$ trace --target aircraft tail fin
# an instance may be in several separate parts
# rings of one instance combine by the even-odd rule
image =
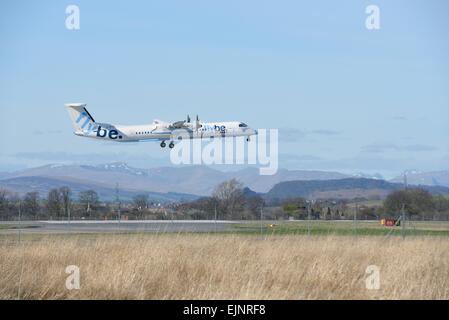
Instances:
[[[76,133],[81,133],[85,131],[89,131],[93,129],[95,121],[91,114],[86,110],[86,104],[80,103],[70,103],[65,105],[68,111],[71,121]]]

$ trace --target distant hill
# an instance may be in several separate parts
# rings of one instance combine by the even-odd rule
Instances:
[[[7,178],[10,174],[11,173],[5,172],[0,172],[0,179]]]
[[[261,196],[263,196],[263,194],[261,193],[254,192],[254,191],[247,187],[244,187],[243,189],[243,193],[244,197],[249,198]]]
[[[174,168],[164,167],[153,169],[141,169],[131,167],[124,163],[113,163],[101,165],[48,165],[16,172],[12,173],[8,178],[33,177],[42,177],[63,180],[67,183],[80,183],[92,185],[101,186],[107,189],[114,189],[116,184],[119,183],[120,189],[131,190],[140,190],[150,192],[166,193],[175,191],[181,193],[196,194],[198,195],[207,194],[211,187],[216,185],[215,181],[223,182],[226,178],[221,176],[219,171],[213,170],[206,167],[186,167]]]
[[[227,173],[228,178],[236,178],[241,181],[244,185],[257,192],[268,192],[275,184],[286,181],[303,180],[326,180],[347,178],[352,176],[336,172],[321,171],[315,170],[295,170],[279,169],[276,174],[269,176],[259,175],[259,169],[255,168],[248,168],[234,172]]]
[[[39,192],[41,196],[45,197],[50,189],[59,187],[68,186],[76,198],[80,191],[84,191],[90,189],[94,189],[103,201],[114,201],[116,196],[116,191],[115,187],[105,187],[96,183],[87,181],[80,181],[53,178],[41,177],[27,177],[26,176],[0,180],[0,187],[21,194],[28,192],[35,191]],[[190,201],[199,198],[195,195],[171,192],[166,193],[154,192],[149,192],[142,190],[120,188],[119,193],[120,199],[123,200],[128,201],[138,194],[148,194],[151,201],[162,202],[167,202]]]
[[[408,184],[436,186],[444,186],[449,187],[449,171],[439,171],[427,172],[411,171],[407,171],[406,174]],[[405,176],[401,175],[389,181],[393,182],[404,183],[404,177]]]
[[[309,181],[288,181],[277,184],[264,196],[269,199],[284,199],[292,197],[333,198],[345,198],[349,199],[359,197],[364,197],[369,198],[378,197],[383,198],[392,191],[402,189],[403,184],[389,182],[384,180],[360,178],[347,178],[343,179],[319,181],[315,180]],[[449,188],[437,186],[418,186],[434,194],[449,194]]]
[[[116,183],[120,183],[120,188],[134,190],[144,190],[150,192],[158,192],[163,193],[177,191],[175,192],[205,196],[211,194],[213,189],[220,183],[233,178],[237,178],[246,186],[257,192],[267,192],[278,182],[293,180],[315,180],[344,178],[349,176],[335,172],[330,172],[280,169],[274,176],[260,176],[258,168],[246,168],[241,170],[225,172],[202,166],[163,167],[150,169],[133,168],[124,163],[112,163],[99,165],[64,165],[54,164],[28,169],[6,174],[0,180],[24,177],[42,177],[63,180],[67,183],[77,183],[92,184],[109,189],[115,188]]]
[[[15,192],[23,193],[30,191],[38,191],[43,195],[47,193],[49,189],[62,186],[70,186],[76,193],[82,190],[93,189],[97,190],[103,200],[110,200],[115,198],[115,187],[118,182],[121,195],[124,199],[129,199],[140,193],[148,193],[155,201],[173,201],[192,200],[202,196],[210,195],[215,187],[222,182],[234,178],[239,179],[247,189],[246,193],[253,195],[266,193],[265,197],[311,196],[315,198],[343,198],[364,197],[369,198],[384,197],[391,191],[402,187],[402,180],[397,183],[389,182],[376,175],[368,179],[362,174],[351,176],[335,172],[329,172],[309,170],[295,170],[279,169],[275,175],[269,176],[261,176],[257,168],[246,168],[241,170],[224,172],[205,166],[164,167],[149,169],[143,169],[131,167],[124,163],[111,163],[99,165],[65,165],[55,164],[0,174],[0,188],[5,188]],[[443,188],[444,176],[443,173],[436,178],[438,183],[426,188],[434,192],[446,193],[448,188]],[[421,180],[414,180],[414,176],[409,174],[409,184],[423,184]]]

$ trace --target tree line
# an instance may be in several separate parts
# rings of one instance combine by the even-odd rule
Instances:
[[[445,196],[434,196],[425,190],[413,188],[391,192],[380,205],[367,205],[365,199],[352,200],[338,199],[321,199],[314,201],[301,197],[290,198],[281,201],[264,199],[259,195],[244,188],[243,184],[235,179],[220,183],[212,192],[211,196],[184,203],[161,204],[150,200],[149,194],[138,194],[130,201],[121,203],[117,202],[101,202],[96,190],[87,190],[79,192],[75,198],[69,187],[54,188],[48,191],[46,197],[41,197],[38,192],[27,192],[22,196],[4,189],[0,189],[0,220],[36,220],[53,219],[57,220],[74,219],[116,219],[125,217],[131,219],[218,219],[228,220],[287,219],[318,219],[325,220],[348,219],[376,219],[399,216],[403,210],[411,219],[442,220],[449,220],[449,198]]]
[[[288,217],[293,217],[299,219],[305,219],[309,217],[313,219],[331,220],[348,219],[362,219],[371,220],[385,218],[398,218],[403,212],[407,217],[414,220],[449,220],[449,197],[441,195],[433,195],[428,191],[418,188],[409,188],[402,190],[398,190],[390,193],[380,205],[368,205],[367,199],[353,199],[350,201],[346,199],[320,199],[315,201],[311,201],[300,197],[292,198],[282,201],[280,205]]]

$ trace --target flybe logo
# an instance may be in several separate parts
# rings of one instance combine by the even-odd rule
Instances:
[[[89,115],[85,112],[81,112],[78,117],[76,121],[77,124],[80,124],[81,129],[85,130],[83,131],[91,132],[94,128],[94,124],[92,120]],[[80,123],[84,118],[84,121],[81,125]],[[87,126],[88,125],[87,129],[83,129]]]
[[[96,133],[96,137],[102,138],[107,137],[114,140],[117,139],[123,139],[122,135],[121,134],[120,136],[118,131],[114,129],[110,130],[103,128],[102,128],[100,124],[98,127],[95,127],[95,123],[94,123],[89,115],[85,112],[81,112],[78,117],[75,123],[80,124],[81,128],[84,132],[88,134],[92,132]],[[84,118],[84,121],[81,125],[82,119],[83,121]]]
[[[93,131],[96,132],[96,136],[102,138],[107,136],[111,139],[122,139],[122,136],[118,134],[118,131],[114,129],[112,130],[103,129],[100,125],[97,130]]]
[[[203,131],[217,131],[223,133],[227,132],[226,131],[226,126],[222,125],[221,126],[217,125],[203,125],[202,130]]]

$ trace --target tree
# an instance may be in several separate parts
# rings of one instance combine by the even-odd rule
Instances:
[[[305,199],[301,197],[296,197],[294,198],[290,198],[283,201],[282,206],[284,212],[290,217],[294,217],[298,218],[305,217],[307,213],[308,204],[307,203],[306,199]]]
[[[8,197],[10,193],[8,190],[4,189],[0,189],[0,217],[4,219],[6,219],[8,215],[9,211],[8,209],[9,205],[9,199]]]
[[[88,190],[86,191],[81,191],[79,194],[79,201],[83,207],[86,213],[89,215],[92,210],[95,210],[95,206],[98,205],[99,201],[99,197],[96,191],[94,190]]]
[[[330,219],[332,219],[332,212],[330,208],[331,207],[327,207],[327,209],[325,215],[325,220]]]
[[[68,218],[69,220],[70,216],[70,212],[71,198],[71,191],[69,187],[64,186],[59,189],[62,205],[62,207],[64,211],[64,216]]]
[[[259,217],[261,209],[262,209],[264,205],[264,201],[262,197],[258,196],[253,196],[249,197],[246,197],[245,202],[246,203],[245,205],[246,207],[253,217]]]
[[[60,217],[62,208],[62,203],[60,193],[58,189],[50,189],[48,193],[47,200],[47,204],[46,204],[48,212],[51,216]]]
[[[37,192],[29,192],[25,194],[23,202],[23,213],[26,215],[31,216],[35,220],[38,215],[40,210],[39,197],[39,193]]]
[[[235,179],[231,179],[220,184],[216,187],[213,193],[213,198],[215,198],[218,204],[220,211],[223,212],[224,216],[232,219],[237,218],[236,213],[241,212],[243,208],[245,201],[243,193],[243,184]]]
[[[142,211],[144,209],[148,209],[150,203],[148,194],[138,194],[140,195],[136,195],[133,199],[133,202],[135,207],[138,211]]]
[[[417,215],[424,216],[428,214],[433,214],[435,210],[435,204],[433,201],[432,195],[427,191],[422,189],[417,188],[415,189],[411,189],[401,190],[390,193],[387,197],[384,202],[384,209],[388,212],[393,212],[399,214],[401,210],[403,205],[406,212],[411,215]]]
[[[10,193],[8,197],[9,206],[8,207],[8,211],[13,213],[12,215],[17,219],[21,220],[22,218],[23,212],[22,214],[23,208],[23,201],[22,199],[18,193]]]
[[[439,196],[434,197],[433,201],[434,199],[435,208],[438,213],[438,215],[433,217],[435,218],[433,219],[443,218],[448,219],[449,217],[449,198],[446,197],[441,195],[437,195]]]

